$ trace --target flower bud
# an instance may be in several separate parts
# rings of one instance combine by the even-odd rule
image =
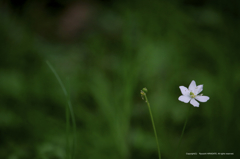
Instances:
[[[142,90],[146,93],[148,92],[147,88],[145,86]]]

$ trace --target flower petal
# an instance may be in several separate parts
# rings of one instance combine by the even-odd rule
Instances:
[[[196,83],[193,79],[189,86],[189,89],[192,93],[196,87]]]
[[[193,98],[192,100],[191,98],[190,104],[191,104],[195,107],[199,107],[199,103]]]
[[[198,85],[200,86],[195,87],[192,91],[195,95],[198,95],[203,89],[203,85]]]
[[[203,85],[199,85],[195,88],[197,88],[196,94],[194,95],[198,95],[203,89]]]
[[[190,93],[190,92],[187,88],[183,86],[179,86],[180,89],[182,94],[185,95],[189,95]]]
[[[194,98],[201,102],[207,102],[210,98],[207,96],[197,96]]]
[[[181,95],[178,99],[180,101],[185,102],[183,103],[187,103],[192,99],[188,96]]]

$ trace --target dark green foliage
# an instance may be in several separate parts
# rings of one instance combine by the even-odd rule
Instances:
[[[189,105],[177,100],[181,93],[179,89],[179,85],[188,86],[192,79],[198,84],[204,84],[203,93],[211,98],[207,103],[201,103],[199,108],[194,108],[189,118],[179,153],[179,158],[190,158],[194,156],[186,156],[186,152],[231,152],[236,155],[230,157],[238,158],[240,121],[238,100],[240,93],[240,81],[239,8],[240,4],[236,1],[223,1],[213,2],[203,1],[196,3],[190,0],[174,1],[106,1],[87,3],[80,3],[80,6],[84,4],[86,8],[94,10],[87,21],[80,21],[87,24],[71,35],[64,36],[58,32],[61,17],[65,14],[66,10],[73,2],[66,3],[60,0],[43,2],[37,1],[21,1],[21,5],[17,7],[14,0],[1,3],[0,26],[0,137],[0,158],[13,159],[62,159],[66,157],[66,125],[65,108],[67,101],[55,77],[44,61],[48,60],[53,65],[70,93],[77,126],[76,159],[146,159],[157,158],[157,147],[147,106],[141,98],[140,91],[145,86],[148,90],[148,99],[151,105],[163,159],[169,159],[174,157]],[[221,156],[202,156],[198,155],[193,158],[221,158]]]

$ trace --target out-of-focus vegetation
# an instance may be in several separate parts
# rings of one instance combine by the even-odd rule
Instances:
[[[208,1],[178,0],[164,1],[89,1],[36,0],[30,1],[7,0],[0,2],[0,99],[0,158],[9,159],[66,159],[66,114],[65,109],[67,102],[59,84],[55,77],[45,62],[50,61],[59,74],[70,94],[77,125],[77,134],[75,159],[154,159],[158,158],[156,143],[146,103],[141,99],[140,90],[144,87],[149,88],[148,96],[152,109],[160,144],[163,159],[169,159],[174,157],[188,108],[192,105],[179,102],[178,98],[181,94],[179,89],[180,85],[188,86],[192,79],[198,84],[204,84],[203,93],[211,98],[207,103],[201,103],[199,108],[194,108],[188,122],[178,158],[192,158],[194,156],[187,156],[185,152],[234,152],[233,158],[238,158],[240,125],[239,107],[240,83],[240,47],[239,43],[240,31],[239,10],[240,2],[232,0]],[[194,158],[226,158],[227,156],[198,156]]]

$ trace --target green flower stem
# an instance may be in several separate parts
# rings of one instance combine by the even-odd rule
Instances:
[[[64,85],[59,76],[53,67],[50,63],[51,62],[46,61],[47,64],[51,70],[54,74],[60,85],[63,91],[63,92],[67,99],[66,114],[66,135],[67,145],[66,152],[67,158],[73,159],[74,158],[76,141],[76,125],[75,118],[71,102],[70,97],[70,96],[67,91]],[[73,126],[73,134],[72,143],[72,147],[70,148],[70,117],[71,115],[71,118]],[[71,149],[71,153],[70,151]]]
[[[143,94],[149,109],[151,119],[154,131],[157,144],[158,148],[159,159],[161,159],[160,146],[159,148],[158,136],[157,135],[155,126],[152,114],[150,106],[150,104],[147,98],[146,93]]]
[[[182,132],[178,146],[176,154],[175,159],[177,159],[179,151],[180,146],[182,139],[185,129],[187,123],[191,110],[191,108],[193,107],[189,106],[188,114],[187,115],[184,126],[182,130]]]

